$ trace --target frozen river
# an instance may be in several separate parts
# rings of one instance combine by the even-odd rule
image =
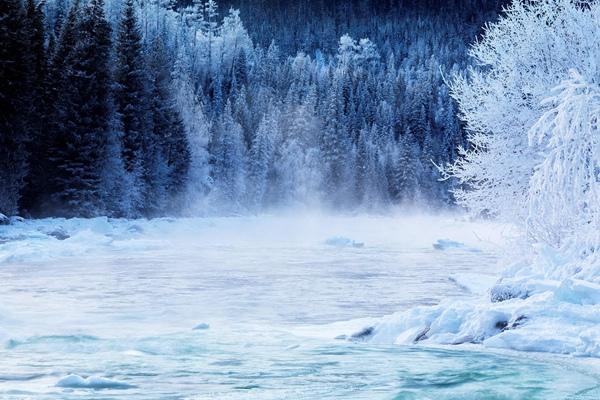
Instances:
[[[449,217],[304,217],[224,218],[146,221],[60,220],[29,222],[0,230],[0,399],[427,399],[600,399],[598,372],[568,358],[484,351],[476,346],[435,348],[374,345],[357,341],[340,340],[338,335],[384,315],[419,305],[437,304],[443,299],[476,296],[484,283],[494,280],[498,247],[506,233],[501,226],[471,223]]]

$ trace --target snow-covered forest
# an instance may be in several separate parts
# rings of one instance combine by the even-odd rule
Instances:
[[[340,398],[531,399],[600,398],[600,0],[335,0],[0,0],[0,282],[0,398],[77,399],[102,394],[106,399],[191,398]]]
[[[43,216],[142,216],[253,213],[269,208],[299,205],[341,209],[379,209],[392,204],[414,204],[425,207],[445,207],[452,203],[455,179],[442,180],[437,167],[456,160],[458,146],[466,146],[465,136],[445,79],[464,71],[471,62],[466,51],[485,21],[495,18],[502,2],[478,0],[456,2],[434,1],[232,1],[98,0],[5,0],[0,7],[0,170],[0,212],[8,215]]]

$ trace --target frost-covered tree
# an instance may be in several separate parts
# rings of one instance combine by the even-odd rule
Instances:
[[[248,187],[249,205],[256,210],[260,210],[264,204],[265,197],[268,187],[268,176],[272,167],[273,155],[273,141],[278,135],[278,128],[277,117],[272,108],[263,118],[260,123],[256,134],[252,143],[248,157]]]
[[[154,189],[153,198],[155,213],[159,213],[164,210],[169,199],[176,198],[185,189],[190,161],[190,150],[182,118],[173,95],[173,82],[171,76],[170,66],[161,36],[154,39],[148,64],[151,76],[150,95],[150,112],[152,116],[153,133],[150,139],[156,151],[156,161],[157,175],[151,179]]]
[[[243,208],[246,185],[246,150],[243,138],[242,127],[233,119],[231,103],[227,102],[222,120],[215,128],[212,147],[213,161],[212,177],[214,182],[215,200],[216,204],[224,210],[237,211]]]
[[[557,247],[568,245],[586,245],[586,251],[597,251],[599,247],[600,217],[600,88],[597,82],[590,83],[576,71],[571,71],[571,77],[556,88],[554,94],[544,102],[553,107],[544,113],[529,131],[530,144],[541,151],[540,162],[535,168],[528,191],[529,216],[527,222],[528,232],[533,240]]]
[[[206,205],[204,201],[210,190],[209,152],[208,147],[212,128],[210,123],[207,119],[200,98],[195,92],[192,79],[181,57],[175,62],[175,69],[173,87],[177,109],[182,119],[189,149],[189,164],[183,204],[186,212],[200,214],[205,211]]]
[[[485,34],[471,49],[471,54],[481,67],[470,70],[467,76],[456,79],[453,84],[452,92],[469,131],[469,146],[461,151],[458,160],[447,169],[447,173],[456,178],[463,187],[455,192],[458,201],[476,213],[489,213],[510,221],[525,221],[528,212],[527,201],[530,181],[536,165],[540,162],[538,145],[529,146],[528,131],[551,106],[543,101],[553,88],[566,78],[569,68],[575,68],[585,77],[597,77],[599,65],[596,61],[600,55],[599,25],[600,6],[598,2],[583,3],[569,0],[542,0],[534,2],[515,0],[498,22],[487,26]]]

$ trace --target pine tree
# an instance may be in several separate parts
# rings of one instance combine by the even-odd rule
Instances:
[[[45,136],[48,132],[45,127],[50,106],[46,100],[47,89],[48,53],[45,46],[45,25],[43,7],[43,3],[36,4],[33,0],[27,0],[26,7],[26,40],[30,49],[27,55],[27,71],[28,77],[27,82],[24,86],[26,90],[28,107],[22,110],[26,115],[22,115],[28,127],[29,137],[27,148],[29,160],[29,167],[23,190],[23,195],[20,202],[20,208],[28,213],[34,205],[40,190],[43,186],[39,180],[44,174],[41,170],[44,165],[44,145],[48,144]]]
[[[235,83],[240,87],[245,87],[248,83],[248,73],[249,75],[248,67],[248,63],[247,56],[245,51],[242,47],[236,56],[235,56],[233,64],[233,74],[232,78]]]
[[[205,17],[205,22],[204,26],[205,30],[204,34],[208,39],[207,45],[208,49],[208,56],[207,54],[209,71],[213,69],[213,45],[215,37],[217,34],[218,25],[217,21],[218,11],[218,3],[214,0],[207,0],[204,5]]]
[[[55,191],[52,196],[58,212],[67,216],[92,216],[107,213],[103,203],[102,184],[107,155],[106,151],[112,130],[113,110],[111,100],[111,89],[112,83],[109,71],[111,40],[111,30],[104,14],[104,5],[102,0],[92,0],[77,21],[77,41],[65,61],[65,68],[63,72],[64,90],[59,99],[60,114],[63,119],[57,134],[60,146],[56,148],[52,157],[56,167],[54,179],[55,183]]]
[[[119,23],[116,41],[115,94],[115,104],[121,120],[123,159],[125,169],[132,179],[133,185],[130,191],[132,209],[130,215],[141,215],[145,210],[146,202],[150,194],[149,182],[154,172],[155,154],[151,141],[149,137],[152,131],[149,109],[148,77],[144,57],[141,33],[136,17],[135,5],[133,0],[127,0]]]
[[[173,85],[169,65],[163,42],[160,37],[155,37],[153,44],[149,65],[152,79],[151,92],[151,113],[153,120],[153,135],[152,140],[158,148],[159,152],[157,161],[162,164],[161,171],[164,175],[155,177],[153,184],[160,192],[164,192],[164,199],[159,199],[155,195],[155,211],[164,210],[167,199],[177,196],[185,187],[190,161],[190,151],[181,116],[177,109],[177,105],[173,93]]]
[[[324,163],[324,177],[325,191],[334,197],[334,202],[338,204],[342,201],[345,201],[342,186],[351,187],[351,183],[346,180],[348,169],[348,156],[350,153],[350,142],[347,133],[344,129],[343,120],[344,101],[343,94],[343,89],[340,82],[340,79],[336,79],[333,83],[327,105],[325,117],[325,125],[321,142],[321,151]]]
[[[205,201],[210,189],[209,156],[208,149],[211,130],[211,124],[206,117],[204,108],[200,96],[195,93],[193,79],[190,75],[183,59],[180,54],[175,63],[174,81],[175,91],[175,96],[178,111],[182,117],[190,153],[186,190],[186,195],[184,199],[185,211],[197,215],[205,210]]]
[[[276,136],[278,128],[274,108],[270,107],[260,123],[251,147],[248,162],[248,170],[249,178],[248,193],[250,206],[256,210],[261,209],[264,204],[265,196],[268,186],[268,177],[273,159],[273,144],[272,137]]]
[[[246,166],[245,157],[245,146],[243,140],[242,130],[239,124],[233,119],[231,103],[227,102],[222,121],[217,127],[213,145],[213,152],[214,162],[212,176],[215,183],[215,188],[217,196],[217,200],[224,209],[229,209],[233,211],[239,210],[243,204],[242,200],[245,193],[246,186],[245,177]]]
[[[43,100],[47,70],[48,66],[48,60],[45,45],[46,38],[45,33],[45,25],[43,7],[44,3],[35,3],[35,0],[27,0],[26,7],[25,29],[26,39],[28,45],[27,58],[27,72],[29,76],[27,88],[28,92],[27,96],[31,106],[31,113],[27,117],[29,126],[37,132],[41,128],[39,116],[44,112]]]
[[[3,0],[0,4],[0,172],[0,213],[11,214],[16,214],[18,210],[18,203],[27,169],[26,143],[28,139],[27,134],[27,128],[20,111],[29,107],[26,103],[27,96],[23,91],[27,86],[27,60],[28,44],[26,38],[26,13],[20,0]]]
[[[60,153],[66,146],[66,139],[64,135],[67,130],[65,123],[70,105],[71,95],[66,95],[74,89],[68,79],[70,64],[72,59],[71,55],[78,41],[80,24],[80,2],[76,0],[71,4],[66,17],[62,22],[58,37],[54,46],[52,40],[49,44],[48,53],[48,67],[44,95],[44,99],[46,112],[40,118],[45,128],[36,144],[35,161],[31,166],[31,173],[28,178],[26,196],[24,207],[34,216],[48,216],[53,214],[56,209],[60,208],[59,199],[54,195],[60,191],[59,183]]]

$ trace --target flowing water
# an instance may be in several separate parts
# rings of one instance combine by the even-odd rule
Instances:
[[[0,399],[451,399],[599,399],[600,395],[598,372],[570,359],[484,351],[476,347],[439,348],[384,346],[335,339],[341,326],[365,326],[372,319],[417,305],[435,304],[445,297],[461,298],[475,295],[449,277],[453,274],[474,274],[490,277],[497,272],[495,247],[486,240],[499,235],[494,229],[448,219],[398,219],[366,217],[327,219],[225,219],[170,221],[155,224],[127,225],[120,233],[82,229],[64,242],[23,239],[17,247],[0,247],[1,251],[21,254],[0,265]],[[449,250],[432,248],[436,238],[458,239],[466,245]]]

